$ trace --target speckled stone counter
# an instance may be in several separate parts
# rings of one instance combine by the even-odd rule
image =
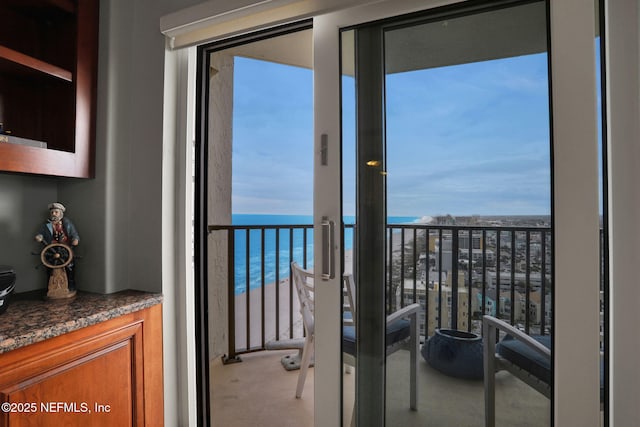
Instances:
[[[55,300],[45,301],[41,294],[35,293],[14,295],[10,301],[6,312],[0,315],[0,354],[31,344],[42,341],[133,312],[147,308],[162,302],[162,295],[158,294],[135,291],[124,291],[112,294],[98,294],[79,292],[72,300]]]

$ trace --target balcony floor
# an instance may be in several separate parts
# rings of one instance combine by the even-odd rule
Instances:
[[[298,371],[284,371],[279,359],[292,351],[266,351],[241,356],[244,362],[223,366],[219,358],[213,361],[211,367],[212,407],[212,426],[262,426],[266,427],[313,426],[313,367],[309,371],[302,399],[294,398]],[[409,394],[408,385],[408,351],[399,351],[390,356],[387,363],[387,387],[394,391],[387,393],[387,426],[484,426],[484,402],[482,381],[463,380],[446,376],[433,369],[421,357],[419,363],[419,410],[414,412],[408,409]],[[496,377],[497,426],[549,426],[550,401],[506,372],[499,372]],[[344,396],[353,396],[353,374],[345,374],[343,380],[345,387]],[[344,424],[349,425],[353,400],[344,402]]]

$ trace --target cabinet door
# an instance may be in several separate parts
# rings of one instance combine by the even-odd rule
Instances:
[[[141,426],[148,425],[161,426],[163,422],[163,405],[161,323],[161,305],[146,309],[0,355],[0,427],[81,425],[94,426]]]
[[[34,378],[29,378],[22,382],[8,387],[1,392],[2,399],[9,410],[5,425],[13,427],[38,425],[44,426],[80,425],[103,426],[126,426],[143,425],[136,422],[136,405],[134,401],[136,380],[134,371],[135,337],[113,344],[102,350],[43,373]]]

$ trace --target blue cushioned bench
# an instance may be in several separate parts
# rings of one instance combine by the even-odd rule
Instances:
[[[409,320],[403,319],[399,319],[386,326],[386,341],[387,345],[394,345],[410,338],[411,330],[411,324]],[[343,352],[355,356],[356,354],[356,337],[355,326],[343,326]]]
[[[526,345],[523,341],[516,339],[511,335],[506,335],[496,347],[497,354],[504,359],[509,361],[546,384],[551,384],[551,361],[548,357]],[[548,334],[544,336],[531,336],[531,338],[545,346],[546,348],[551,349],[551,338]]]

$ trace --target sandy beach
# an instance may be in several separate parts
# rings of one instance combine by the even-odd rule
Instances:
[[[247,302],[247,292],[235,296],[235,328],[236,346],[238,350],[248,348],[261,348],[267,342],[276,338],[283,339],[303,336],[303,327],[299,309],[298,299],[288,277],[280,281],[277,287],[275,283],[268,284],[263,287],[252,289],[249,293],[249,298]],[[247,346],[247,336],[251,338]]]

